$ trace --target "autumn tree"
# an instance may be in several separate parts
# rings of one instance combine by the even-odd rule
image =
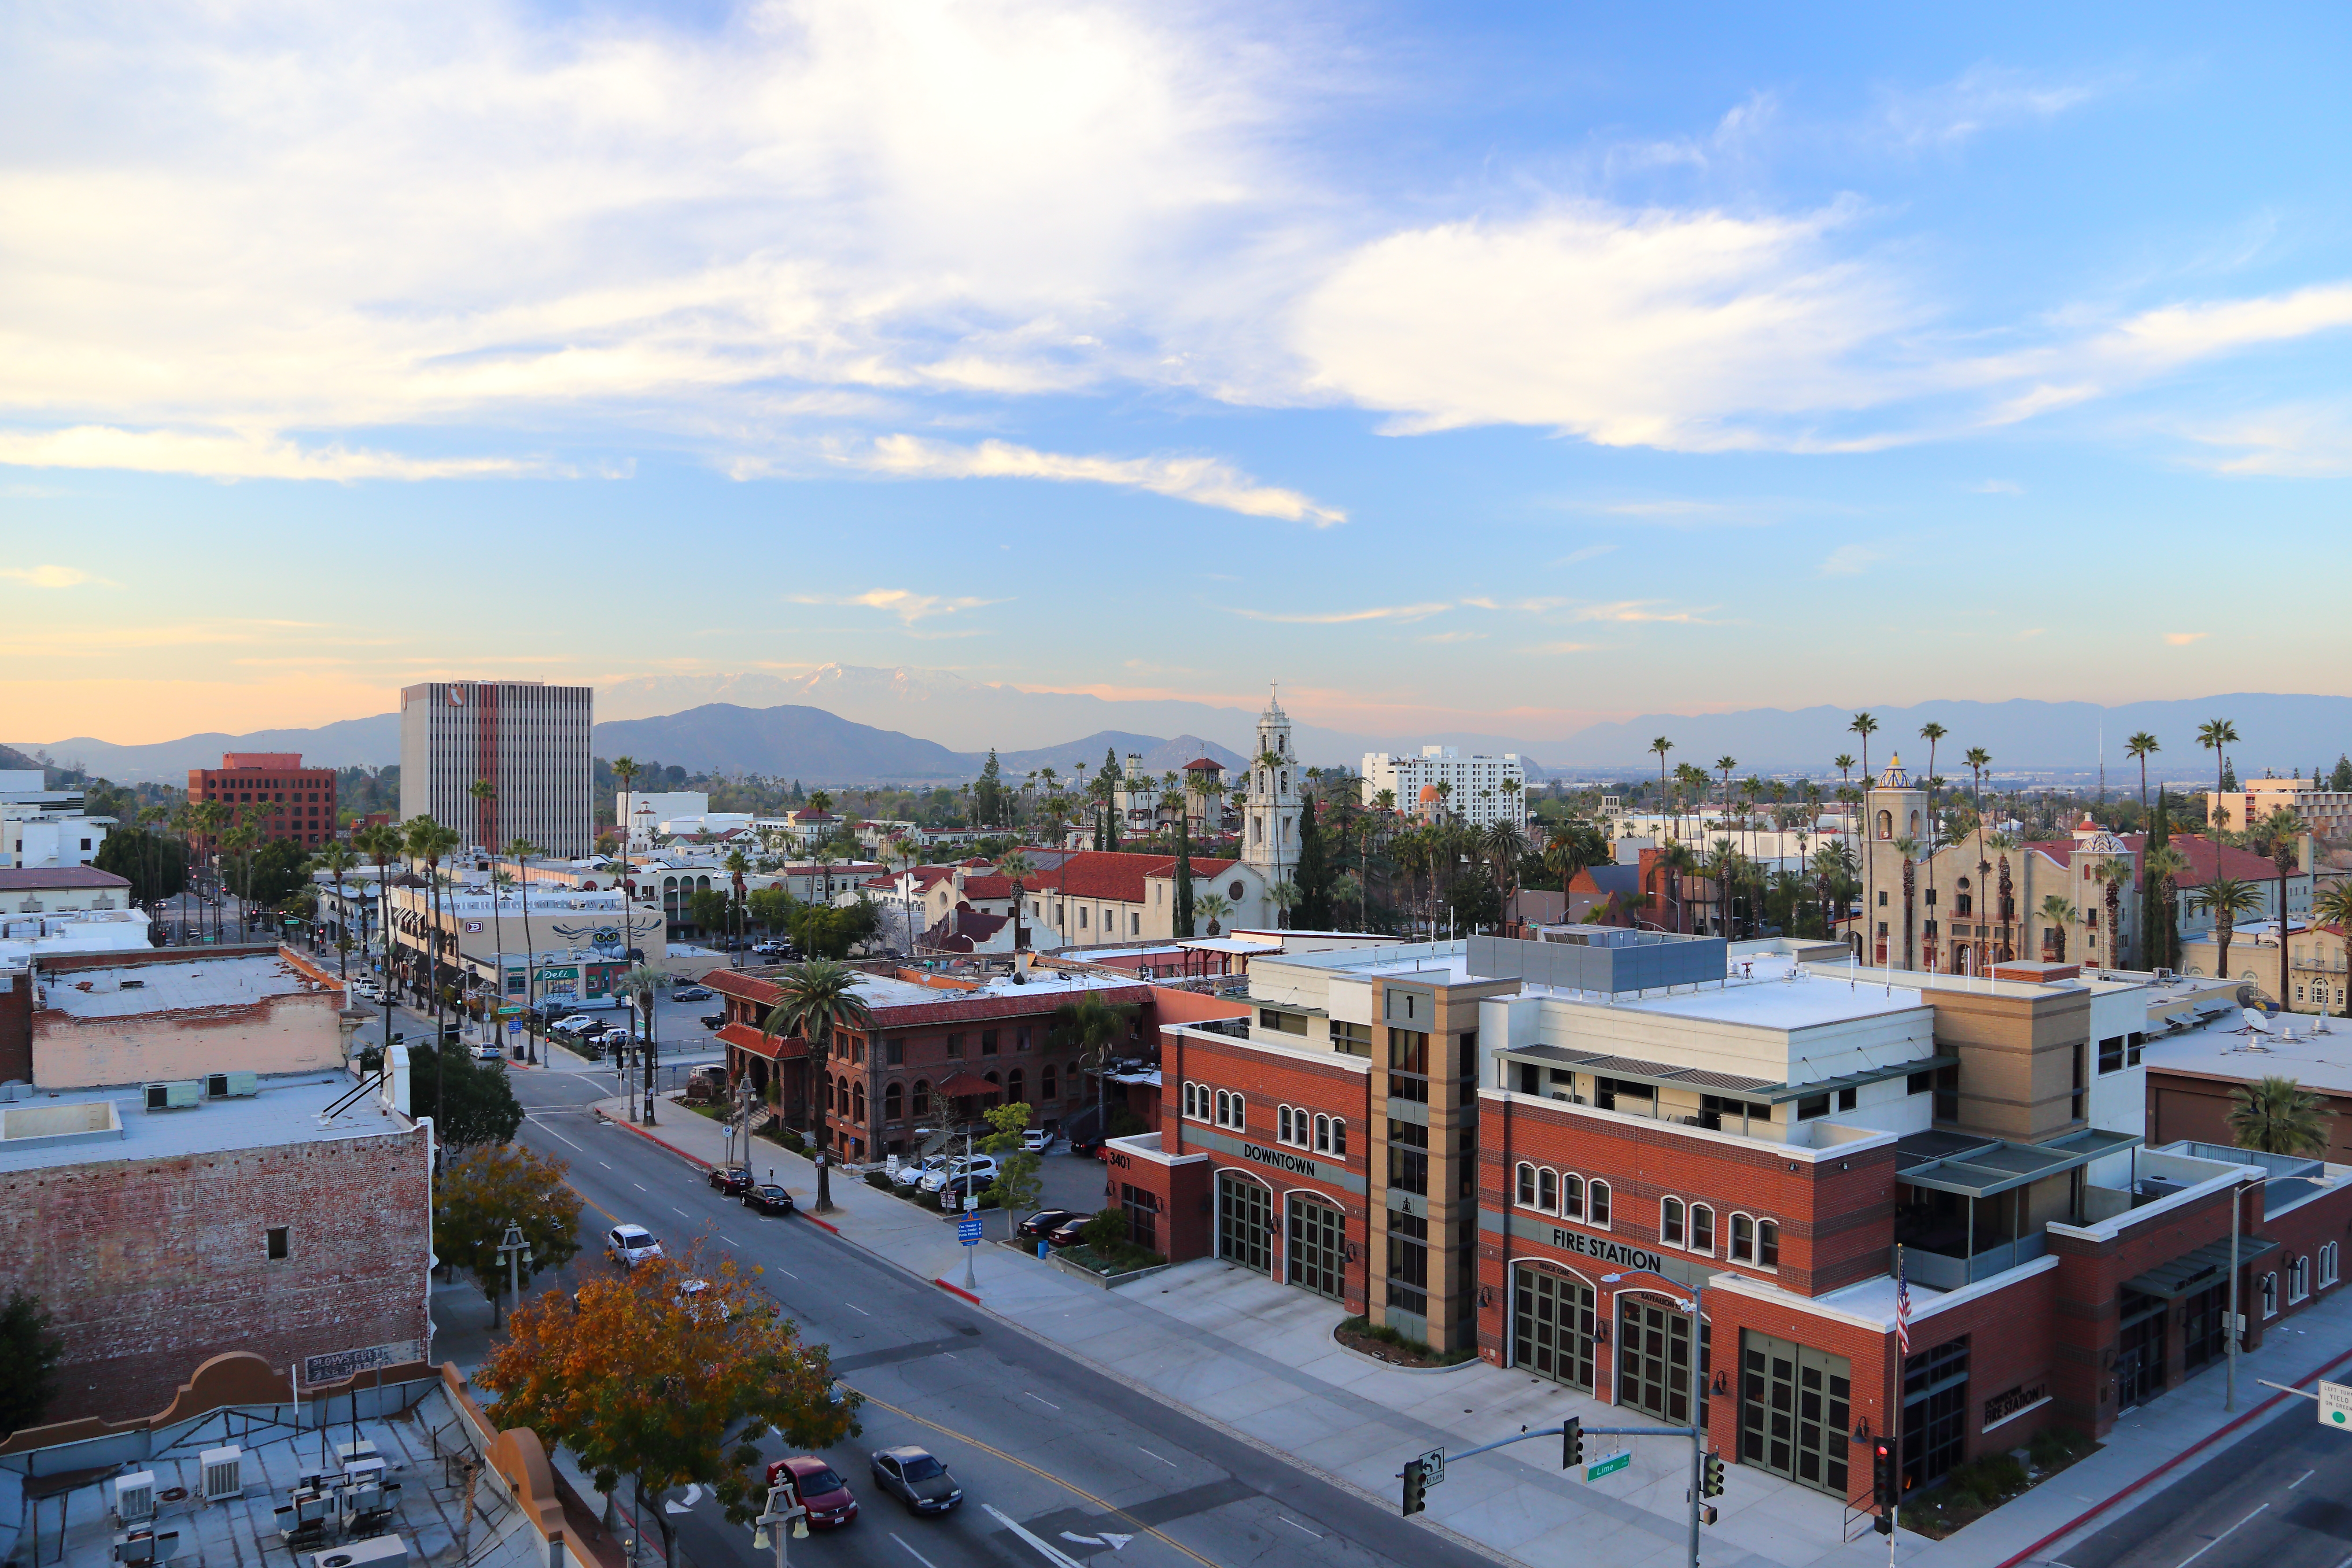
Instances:
[[[535,1274],[559,1268],[579,1251],[580,1198],[564,1181],[568,1166],[518,1145],[499,1144],[473,1148],[452,1163],[437,1185],[433,1217],[435,1255],[470,1275],[493,1304],[495,1327],[500,1297],[513,1276],[500,1250],[509,1222],[519,1227],[530,1251],[519,1263],[520,1283],[527,1286]]]
[[[507,1339],[494,1346],[475,1381],[498,1394],[500,1425],[530,1427],[550,1447],[569,1447],[600,1490],[612,1493],[624,1475],[632,1478],[641,1508],[669,1530],[657,1505],[647,1510],[644,1500],[694,1483],[712,1489],[730,1522],[748,1525],[765,1500],[764,1466],[758,1444],[772,1434],[797,1451],[820,1451],[858,1433],[859,1394],[845,1389],[835,1404],[828,1349],[802,1340],[797,1325],[731,1259],[706,1260],[697,1247],[677,1260],[649,1259],[621,1276],[593,1279],[570,1298],[552,1290],[515,1310]]]
[[[982,1142],[982,1149],[999,1157],[999,1173],[988,1191],[1014,1222],[1034,1206],[1042,1190],[1041,1154],[1024,1147],[1024,1134],[1031,1118],[1032,1107],[1024,1100],[990,1108],[982,1113],[994,1131]]]

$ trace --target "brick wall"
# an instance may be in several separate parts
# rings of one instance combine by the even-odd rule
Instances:
[[[32,1081],[32,1005],[34,990],[28,970],[0,973],[0,1081]]]
[[[162,1409],[193,1365],[224,1351],[248,1350],[280,1368],[308,1356],[411,1340],[425,1347],[430,1194],[425,1132],[409,1131],[164,1159],[90,1163],[0,1174],[0,1291],[22,1287],[51,1313],[66,1351],[58,1399],[46,1419],[139,1416]],[[280,1262],[266,1258],[266,1231],[287,1226],[291,1256]]]

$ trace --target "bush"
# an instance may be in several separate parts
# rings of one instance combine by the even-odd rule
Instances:
[[[887,1192],[895,1192],[895,1184],[886,1172],[870,1170],[864,1173],[864,1180],[867,1185]]]
[[[1106,1207],[1091,1217],[1082,1230],[1082,1238],[1086,1245],[1099,1254],[1109,1257],[1119,1247],[1127,1245],[1129,1238],[1128,1222],[1123,1211]]]
[[[806,1142],[799,1133],[777,1121],[771,1120],[756,1130],[758,1135],[776,1143],[795,1154],[806,1154]]]
[[[2056,1468],[2079,1457],[2089,1446],[2089,1439],[2074,1428],[2053,1426],[2037,1432],[2029,1444],[2030,1458],[2036,1467],[2045,1470]]]

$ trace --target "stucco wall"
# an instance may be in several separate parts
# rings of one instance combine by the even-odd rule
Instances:
[[[296,1072],[342,1065],[338,1021],[342,994],[332,987],[271,997],[238,1007],[171,1010],[118,1017],[79,1018],[53,1006],[34,1015],[33,1078],[38,1087],[63,1089],[187,1079],[210,1072],[250,1070],[265,1074]]]

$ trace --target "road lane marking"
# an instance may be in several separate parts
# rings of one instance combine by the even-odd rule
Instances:
[[[2314,1470],[2307,1470],[2292,1482],[2287,1489],[2294,1489],[2298,1487],[2312,1475],[2316,1472]]]
[[[2182,1560],[2177,1568],[2186,1568],[2257,1515],[2267,1510],[2270,1505],[2266,1502],[2261,1505],[2189,1557]]]
[[[1278,1521],[1286,1524],[1313,1539],[1323,1540],[1323,1536],[1283,1516],[1276,1515]]]
[[[862,1315],[872,1316],[865,1309],[858,1307],[854,1303],[845,1302],[851,1310],[858,1311]]]
[[[609,1163],[599,1160],[599,1163],[602,1167],[609,1170],[612,1168]]]
[[[1034,1548],[1052,1568],[1081,1568],[1080,1564],[1049,1542],[1030,1531],[992,1505],[982,1504],[984,1510],[1022,1541]]]
[[[556,1138],[569,1146],[584,1152],[584,1148],[557,1131],[542,1119],[533,1118],[533,1123],[550,1135]]]
[[[927,1427],[1031,1473],[1081,1498],[1099,1509],[1130,1523],[1205,1568],[1218,1568],[1213,1563],[1156,1528],[1144,1523],[1125,1510],[1067,1480],[988,1443],[880,1399],[860,1389],[866,1403]]]
[[[936,1565],[894,1532],[889,1537],[898,1544],[924,1568],[936,1568]]]
[[[691,1217],[687,1212],[682,1209],[677,1208],[673,1205],[673,1212],[677,1214],[682,1217]]]
[[[1139,1451],[1155,1459],[1172,1468],[1176,1468],[1174,1461],[1168,1459],[1147,1448],[1138,1446]]]
[[[726,1236],[721,1232],[721,1240],[726,1242],[730,1246],[739,1246],[743,1245]]]
[[[643,1184],[632,1183],[641,1192],[650,1191]]]
[[[779,1267],[777,1271],[784,1274],[789,1278],[793,1278],[796,1281],[801,1278],[788,1270]]]
[[[1062,1407],[1031,1393],[1024,1391],[1025,1396],[1033,1399],[1047,1407],[1059,1411]]]

